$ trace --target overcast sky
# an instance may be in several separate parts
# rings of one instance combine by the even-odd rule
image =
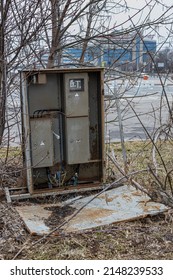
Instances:
[[[173,33],[171,30],[172,30],[171,22],[173,22],[173,0],[160,0],[156,1],[152,0],[127,0],[125,1],[130,8],[130,9],[123,12],[122,12],[121,8],[117,8],[116,11],[116,15],[113,17],[116,22],[116,27],[119,28],[127,27],[132,26],[136,26],[142,22],[145,21],[143,22],[157,21],[164,13],[165,22],[164,24],[156,25],[153,26],[153,30],[151,29],[147,29],[147,33],[148,32],[154,35],[155,35],[155,39],[160,43],[162,43],[166,37],[170,45],[172,40],[170,32]],[[121,1],[111,1],[114,2],[118,2],[122,3],[124,1],[119,2]],[[141,12],[137,13],[140,8]],[[168,19],[170,23],[169,25],[168,23]],[[167,38],[169,33],[169,38]],[[130,21],[127,20],[130,18]],[[123,22],[128,21],[125,23]]]

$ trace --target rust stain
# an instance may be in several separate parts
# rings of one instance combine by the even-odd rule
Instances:
[[[102,195],[101,195],[98,197],[107,201],[105,202],[111,202],[115,199],[119,197],[118,195],[110,196],[108,196],[104,194]]]
[[[132,199],[129,195],[123,194],[122,197],[128,201],[130,201]]]
[[[138,204],[144,204],[145,206],[150,202],[146,200],[142,200],[138,202],[140,203]]]
[[[160,210],[160,206],[158,205],[150,205],[146,203],[145,204],[141,203],[141,207],[145,213],[147,211],[148,212],[149,211],[156,210]]]
[[[160,210],[160,206],[154,205],[153,205],[148,208],[155,210]]]
[[[131,193],[133,194],[131,195],[137,196],[141,196],[141,192],[140,191],[136,191]]]
[[[107,203],[111,202],[115,199],[113,197],[107,197],[105,198],[106,202]]]
[[[99,208],[95,209],[93,208],[89,209],[85,208],[87,209],[83,209],[83,211],[82,211],[74,218],[72,223],[68,223],[73,225],[73,223],[85,221],[94,221],[100,218],[106,217],[116,212],[116,211],[108,209],[103,209]]]

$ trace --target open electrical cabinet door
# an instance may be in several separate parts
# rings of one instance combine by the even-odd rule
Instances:
[[[23,144],[24,168],[26,172],[27,189],[26,193],[11,196],[12,199],[19,198],[23,198],[57,193],[57,194],[96,189],[101,186],[104,179],[104,104],[103,81],[103,68],[79,68],[77,69],[49,69],[26,71],[21,72],[21,96],[22,118]]]

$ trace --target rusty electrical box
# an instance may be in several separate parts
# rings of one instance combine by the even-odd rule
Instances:
[[[27,190],[25,194],[20,195],[21,198],[49,195],[52,193],[60,194],[95,189],[100,187],[104,180],[104,106],[103,83],[103,68],[87,68],[65,69],[49,69],[25,71],[21,72],[21,96],[22,118],[24,168],[26,171]]]

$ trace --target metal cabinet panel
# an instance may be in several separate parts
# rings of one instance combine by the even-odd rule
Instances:
[[[86,73],[73,73],[71,74],[65,74],[64,77],[64,87],[65,93],[64,91],[65,97],[65,109],[67,117],[84,116],[88,116],[88,74]]]
[[[31,147],[32,163],[33,167],[43,167],[52,166],[53,164],[54,159],[53,148],[53,142],[52,123],[52,119],[48,118],[42,118],[38,119],[36,118],[30,120],[31,134]]]
[[[32,84],[34,83],[29,84],[28,89],[28,101],[29,115],[32,116],[34,115],[36,117],[40,114],[36,113],[40,110],[47,109],[58,109],[61,107],[60,94],[60,77],[55,74],[46,74],[47,83],[45,84],[40,83]]]
[[[63,158],[63,140],[62,123],[62,119],[61,115],[60,115],[55,118],[52,119],[52,129],[53,137],[54,155],[54,164],[60,162],[62,162]]]
[[[66,142],[67,162],[69,164],[75,164],[84,163],[88,162],[90,158],[89,139],[89,121],[88,117],[77,117],[75,118],[67,118],[66,121]]]

